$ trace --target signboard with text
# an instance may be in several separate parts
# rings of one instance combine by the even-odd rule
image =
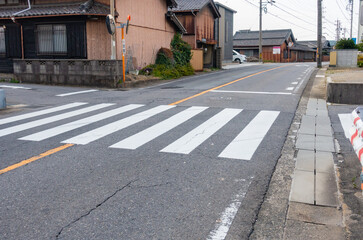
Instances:
[[[281,54],[281,50],[280,46],[274,46],[273,49],[273,54]]]

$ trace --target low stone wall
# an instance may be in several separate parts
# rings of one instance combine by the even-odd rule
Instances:
[[[327,101],[332,103],[347,104],[363,104],[363,84],[359,83],[338,83],[328,82],[327,89]]]
[[[331,51],[330,66],[333,67],[357,67],[357,62],[358,50],[356,49],[339,49],[332,52]]]
[[[122,79],[122,60],[53,60],[45,59],[47,60],[34,60],[28,59],[24,60],[14,59],[14,73],[17,79],[22,82],[29,83],[51,84],[60,85],[71,85],[86,86],[109,87],[114,88],[118,86],[118,82]]]

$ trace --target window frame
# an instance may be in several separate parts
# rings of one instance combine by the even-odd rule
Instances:
[[[7,53],[6,44],[6,28],[5,28],[2,26],[0,26],[0,33],[1,31],[2,30],[4,38],[4,45],[5,49],[4,47],[4,52],[0,52],[0,56],[3,57],[5,57]]]
[[[5,5],[13,6],[22,4],[24,2],[22,0],[18,0],[18,2],[16,3],[8,3],[9,0],[4,0],[4,3],[1,3],[0,1],[0,6],[7,6]]]
[[[39,23],[35,24],[35,29],[34,27],[35,34],[36,48],[36,52],[37,56],[67,56],[68,54],[68,47],[67,28],[67,24],[65,23],[56,23],[52,22],[54,23]],[[39,35],[38,26],[42,26],[43,25],[51,25],[52,27],[52,36],[53,48],[53,52],[43,52],[41,53],[39,49]],[[64,52],[54,52],[54,25],[63,25],[65,28],[66,46],[66,51]]]

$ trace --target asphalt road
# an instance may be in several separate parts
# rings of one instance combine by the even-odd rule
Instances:
[[[80,88],[0,83],[0,87],[5,89],[8,103],[15,107],[0,113],[0,239],[241,239],[247,239],[252,230],[254,222],[285,140],[303,90],[314,68],[314,64],[265,64],[227,70],[156,84],[150,87],[122,91],[99,89],[92,91],[88,88]],[[88,91],[83,93],[68,95],[80,91]]]

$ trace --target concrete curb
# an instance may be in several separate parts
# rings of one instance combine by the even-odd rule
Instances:
[[[363,104],[363,95],[361,94],[363,91],[363,84],[357,83],[336,83],[329,81],[328,80],[327,87],[327,102],[333,103],[344,104]]]

